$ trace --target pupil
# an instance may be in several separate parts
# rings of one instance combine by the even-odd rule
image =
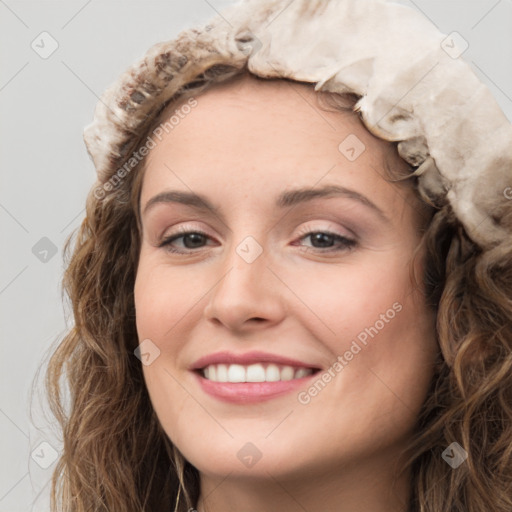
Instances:
[[[187,246],[187,248],[194,248],[198,245],[200,245],[202,241],[203,235],[202,235],[198,233],[192,233],[184,237],[184,241],[188,240],[192,240],[192,243],[190,244],[185,243],[185,246]],[[189,246],[192,245],[192,247]]]
[[[328,243],[321,246],[328,246],[332,241],[332,239],[333,235],[331,235],[324,233],[316,233],[312,235],[311,235],[313,240],[319,241],[322,245],[322,242],[326,242]]]

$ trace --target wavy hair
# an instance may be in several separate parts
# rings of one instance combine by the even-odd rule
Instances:
[[[66,333],[53,353],[44,378],[49,405],[62,431],[63,447],[52,477],[51,512],[161,512],[165,510],[184,512],[196,506],[200,491],[198,473],[166,436],[151,405],[139,360],[133,354],[138,344],[133,293],[141,240],[138,208],[144,169],[144,160],[103,198],[98,200],[92,187],[86,199],[86,216],[80,227],[67,238],[64,248],[65,269],[62,285],[71,302],[75,326]],[[430,390],[419,415],[415,434],[403,456],[402,470],[411,473],[410,512],[511,512],[512,501],[512,250],[483,252],[468,237],[448,204],[430,210],[420,244],[425,250],[423,284],[428,304],[436,311],[439,352]],[[166,107],[198,94],[210,86],[250,71],[221,64],[202,70],[153,116],[153,127]],[[442,458],[443,451],[455,441],[468,453],[466,462],[454,470]],[[319,92],[338,111],[352,111],[355,97]],[[390,180],[417,179],[411,174],[398,176],[390,169]],[[152,127],[133,137],[140,144]]]

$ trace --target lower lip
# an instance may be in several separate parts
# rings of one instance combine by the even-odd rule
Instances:
[[[294,379],[287,381],[264,382],[250,383],[240,383],[218,382],[212,381],[205,378],[196,372],[194,372],[195,376],[198,380],[200,385],[205,392],[214,397],[227,402],[243,404],[259,402],[272,399],[292,392],[304,386],[316,373],[310,375],[299,379]]]

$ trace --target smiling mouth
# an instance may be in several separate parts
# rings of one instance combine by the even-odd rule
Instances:
[[[233,364],[211,364],[197,371],[205,379],[213,382],[228,383],[251,383],[274,382],[295,380],[311,376],[319,371],[318,369],[302,367],[296,367],[271,363],[258,363],[249,365]]]

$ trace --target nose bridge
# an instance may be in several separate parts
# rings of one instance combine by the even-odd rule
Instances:
[[[234,241],[226,257],[226,273],[224,278],[218,285],[225,291],[242,295],[237,300],[241,300],[244,296],[248,298],[252,295],[260,294],[260,287],[268,278],[267,274],[271,272],[266,268],[270,263],[268,248],[264,248],[263,244],[251,235],[246,235],[238,243]]]
[[[239,218],[233,223],[230,235],[231,240],[226,247],[225,260],[225,270],[230,272],[225,276],[231,281],[237,281],[242,285],[251,283],[256,275],[262,276],[263,273],[269,272],[266,266],[271,264],[270,250],[268,244],[268,226],[262,221],[266,218],[260,208],[254,206],[251,208],[247,203],[244,209],[245,213],[240,214]]]
[[[223,270],[221,279],[212,290],[205,314],[215,317],[223,323],[232,327],[240,326],[247,320],[255,318],[274,320],[280,315],[279,298],[276,287],[277,283],[273,273],[266,267],[271,265],[269,249],[264,246],[263,235],[259,236],[261,243],[252,235],[243,235],[238,243],[234,237],[228,252],[224,255],[225,259],[222,266]]]

